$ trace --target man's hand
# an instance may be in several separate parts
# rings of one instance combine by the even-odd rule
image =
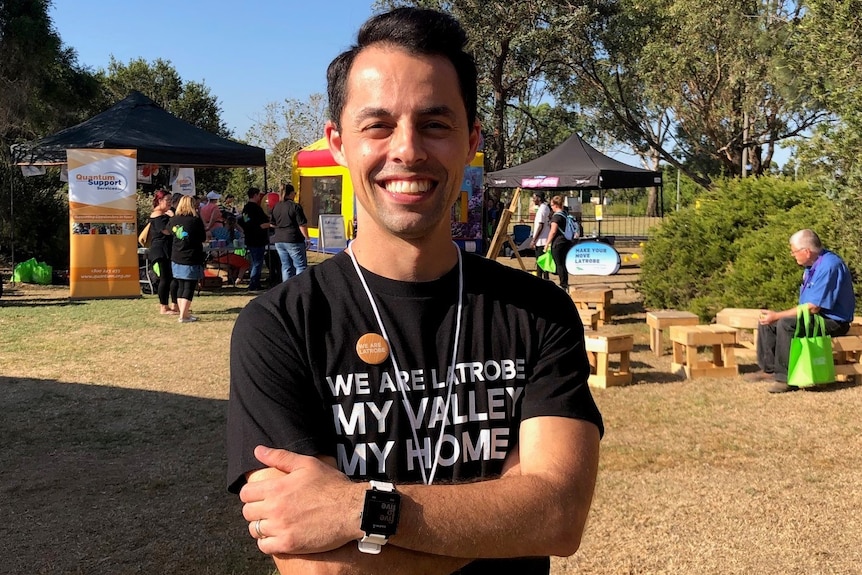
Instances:
[[[765,325],[769,325],[775,322],[779,319],[778,313],[771,310],[761,310],[758,320],[760,324]]]
[[[258,540],[258,547],[263,553],[292,555],[330,551],[362,537],[360,518],[366,486],[350,481],[343,473],[316,458],[296,454],[288,451],[258,446],[255,450],[255,457],[269,468],[261,480],[251,477],[239,494],[244,504],[243,515],[249,523],[249,533]],[[259,538],[258,527],[264,538]]]
[[[768,325],[776,322],[781,319],[788,318],[793,318],[797,317],[798,310],[796,306],[783,311],[761,310],[758,322],[763,325]],[[807,305],[811,314],[819,313],[821,308],[811,303],[802,304]]]

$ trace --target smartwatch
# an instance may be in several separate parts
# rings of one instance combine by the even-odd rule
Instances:
[[[370,488],[366,491],[361,520],[360,529],[366,533],[358,542],[358,548],[362,553],[379,554],[381,549],[396,532],[400,514],[401,497],[392,483],[371,481]]]

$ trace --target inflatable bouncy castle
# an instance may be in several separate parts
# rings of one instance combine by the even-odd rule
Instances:
[[[322,138],[297,152],[293,157],[292,183],[297,191],[297,201],[302,206],[308,220],[309,234],[320,244],[320,216],[339,215],[343,217],[345,234],[349,240],[362,231],[356,229],[356,206],[353,186],[347,169],[337,164],[330,153],[326,140]],[[484,154],[478,151],[472,163],[466,168],[460,194],[452,210],[452,238],[464,251],[483,253],[482,236]]]

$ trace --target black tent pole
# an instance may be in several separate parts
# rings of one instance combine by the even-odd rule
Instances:
[[[604,189],[600,188],[599,191],[600,194],[599,199],[599,204],[602,214],[602,219],[597,220],[597,238],[601,238],[601,225],[604,218]]]
[[[10,237],[11,259],[12,276],[10,279],[10,284],[14,282],[15,274],[14,276],[15,260],[15,253],[14,214],[14,183],[13,181],[14,169],[9,171],[10,195]]]

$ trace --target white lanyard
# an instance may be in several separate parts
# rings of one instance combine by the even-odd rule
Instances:
[[[459,277],[458,286],[458,297],[456,323],[451,363],[447,364],[447,393],[444,408],[444,416],[441,426],[440,434],[434,448],[434,457],[431,467],[430,475],[426,475],[425,464],[419,442],[417,431],[418,425],[411,424],[411,428],[419,461],[419,465],[424,485],[431,485],[435,477],[440,455],[446,424],[449,418],[449,407],[454,384],[454,368],[457,356],[458,344],[460,339],[461,323],[463,312],[463,267],[461,253],[456,244]],[[372,308],[382,336],[388,345],[395,374],[395,379],[401,391],[403,405],[408,414],[412,414],[412,408],[407,396],[406,387],[402,382],[400,376],[400,370],[395,355],[394,347],[391,342],[380,315],[376,302],[353,252],[351,244],[347,250],[367,296]],[[429,429],[428,434],[430,439],[431,433]]]

